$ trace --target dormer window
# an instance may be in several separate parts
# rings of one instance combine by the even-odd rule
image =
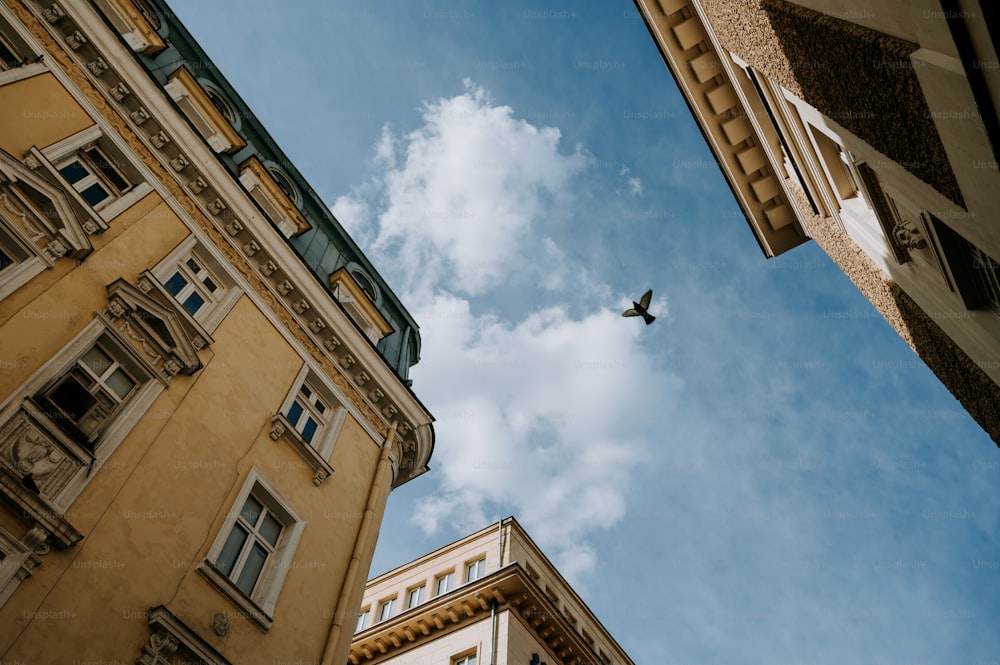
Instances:
[[[272,170],[266,168],[254,155],[240,165],[241,172],[239,179],[248,192],[265,214],[278,228],[286,238],[301,234],[310,228],[309,223],[295,205],[295,200],[286,193]],[[285,186],[290,186],[286,179]]]
[[[165,44],[156,32],[161,28],[158,12],[145,0],[94,0],[98,6],[116,30],[120,33],[127,44],[135,51],[152,55],[160,52],[165,48]]]
[[[207,86],[203,86],[206,94],[215,107],[226,119],[231,125],[235,125],[236,121],[236,115],[221,93],[212,88]]]
[[[377,301],[377,293],[373,284],[369,278],[364,273],[357,269],[351,271],[351,274],[357,282],[366,295],[370,298],[373,303]]]
[[[371,293],[363,288],[354,273],[359,271],[348,273],[346,268],[340,268],[330,276],[331,287],[334,295],[347,311],[349,315],[371,341],[375,343],[393,331],[392,327],[376,306]],[[374,293],[374,286],[368,280],[368,285]]]
[[[298,195],[294,186],[286,175],[275,167],[269,167],[268,172],[281,190],[293,203],[298,203]]]
[[[246,142],[233,127],[236,118],[228,104],[216,90],[201,85],[185,67],[181,67],[169,76],[169,81],[164,88],[198,132],[215,152],[233,153],[246,146]]]

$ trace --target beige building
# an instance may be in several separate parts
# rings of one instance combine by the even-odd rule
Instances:
[[[714,154],[766,257],[776,256],[812,239],[818,242],[1000,446],[1000,173],[997,165],[1000,146],[1000,65],[997,58],[998,5],[990,0],[635,0],[650,32]]]
[[[426,471],[433,446],[432,417],[410,389],[409,368],[419,357],[419,332],[402,304],[173,14],[153,0],[4,0],[0,2],[0,662],[7,664],[88,663],[344,663],[385,506],[390,490]]]
[[[397,665],[632,665],[632,661],[514,518],[510,517],[368,581],[362,601],[348,662],[352,665],[392,664]]]

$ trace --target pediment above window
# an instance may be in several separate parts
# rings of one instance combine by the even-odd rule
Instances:
[[[308,222],[282,187],[254,155],[240,165],[240,180],[251,196],[261,207],[273,223],[278,227],[286,238],[301,234],[311,227]]]
[[[108,286],[109,303],[106,311],[113,324],[138,351],[141,357],[147,362],[165,379],[176,374],[192,374],[203,367],[196,352],[208,342],[178,310],[176,304],[159,302],[152,290],[148,294],[120,278]]]
[[[25,165],[0,149],[0,213],[14,225],[17,235],[33,247],[35,252],[50,265],[58,258],[65,256],[81,260],[94,251],[88,236],[106,230],[107,224],[84,203],[76,200],[80,196],[71,188],[67,191],[53,183],[54,176],[43,177],[53,165],[32,147]],[[28,167],[33,166],[41,171],[35,171]]]
[[[393,332],[392,324],[384,317],[359,283],[345,268],[341,268],[330,275],[331,288],[335,297],[344,307],[355,322],[373,343],[377,343],[380,339]]]

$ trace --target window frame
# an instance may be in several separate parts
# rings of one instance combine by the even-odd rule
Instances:
[[[68,190],[74,192],[80,204],[90,208],[107,224],[152,191],[152,187],[140,171],[128,157],[126,152],[118,147],[112,139],[104,133],[98,125],[92,125],[39,151],[58,178],[67,186]],[[80,154],[95,147],[107,158],[107,165],[115,171],[132,186],[106,200],[93,204],[88,203],[77,188],[60,172],[72,159],[79,159]]]
[[[277,491],[254,466],[249,472],[239,491],[231,502],[229,511],[217,531],[215,540],[197,567],[199,572],[263,631],[268,631],[273,623],[276,603],[292,563],[306,523],[304,519],[281,494]],[[238,587],[236,582],[218,568],[216,564],[229,537],[240,518],[240,513],[251,495],[271,511],[280,516],[284,526],[273,552],[267,558],[250,595]]]
[[[483,555],[474,560],[466,562],[464,570],[465,570],[465,579],[464,583],[467,584],[479,580],[485,576],[486,560],[486,556]],[[475,573],[475,577],[471,577],[473,572]]]
[[[393,596],[389,598],[386,598],[379,602],[375,623],[381,623],[395,616],[395,606],[398,596]]]
[[[7,428],[22,414],[30,412],[37,423],[43,427],[65,454],[66,459],[73,460],[78,469],[58,479],[58,485],[47,490],[43,484],[43,498],[60,511],[68,509],[91,480],[91,468],[99,468],[107,461],[168,384],[108,320],[99,315],[32,375],[0,405],[0,428]],[[69,436],[55,421],[46,416],[44,407],[39,406],[36,396],[47,391],[64,377],[84,354],[102,338],[117,347],[116,355],[127,356],[130,363],[146,377],[141,384],[117,410],[114,415],[88,446]]]
[[[244,293],[226,267],[228,263],[220,259],[192,233],[180,243],[150,271],[157,280],[177,303],[180,309],[192,318],[210,334],[217,328],[229,313]],[[221,291],[203,297],[204,303],[193,316],[170,291],[166,285],[175,272],[182,270],[181,265],[188,256],[192,256],[200,262],[206,271],[220,287]],[[198,289],[197,285],[192,285],[194,289]]]
[[[323,374],[308,363],[303,363],[277,413],[271,417],[272,426],[270,437],[275,441],[283,437],[305,459],[307,463],[316,473],[313,480],[318,487],[334,472],[329,462],[347,417],[347,400],[323,378]],[[289,418],[289,414],[297,401],[303,385],[307,386],[311,391],[324,399],[329,406],[329,414],[310,442],[306,440]],[[303,409],[302,416],[307,412]]]
[[[425,600],[427,586],[426,582],[424,582],[407,590],[406,601],[406,605],[405,609],[408,610],[418,606],[424,602]],[[413,593],[417,594],[416,602],[413,601]]]
[[[477,665],[478,661],[478,653],[476,649],[451,657],[451,665]]]
[[[455,589],[454,580],[455,571],[452,570],[447,572],[437,575],[434,582],[435,598],[446,594]],[[447,579],[446,588],[442,592],[441,588],[441,582],[446,581]]]
[[[354,632],[357,633],[369,628],[369,621],[372,615],[371,612],[371,605],[363,608],[359,611]]]

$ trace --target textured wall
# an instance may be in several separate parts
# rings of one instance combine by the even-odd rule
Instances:
[[[909,56],[919,45],[799,6],[785,0],[701,0],[721,43],[770,78],[796,95],[959,205],[964,207],[964,201]]]
[[[983,429],[1000,447],[1000,389],[976,363],[964,353],[932,319],[886,273],[882,271],[840,227],[833,218],[814,215],[805,197],[793,183],[791,189],[797,193],[796,204],[806,220],[808,229],[819,244],[942,382]]]

